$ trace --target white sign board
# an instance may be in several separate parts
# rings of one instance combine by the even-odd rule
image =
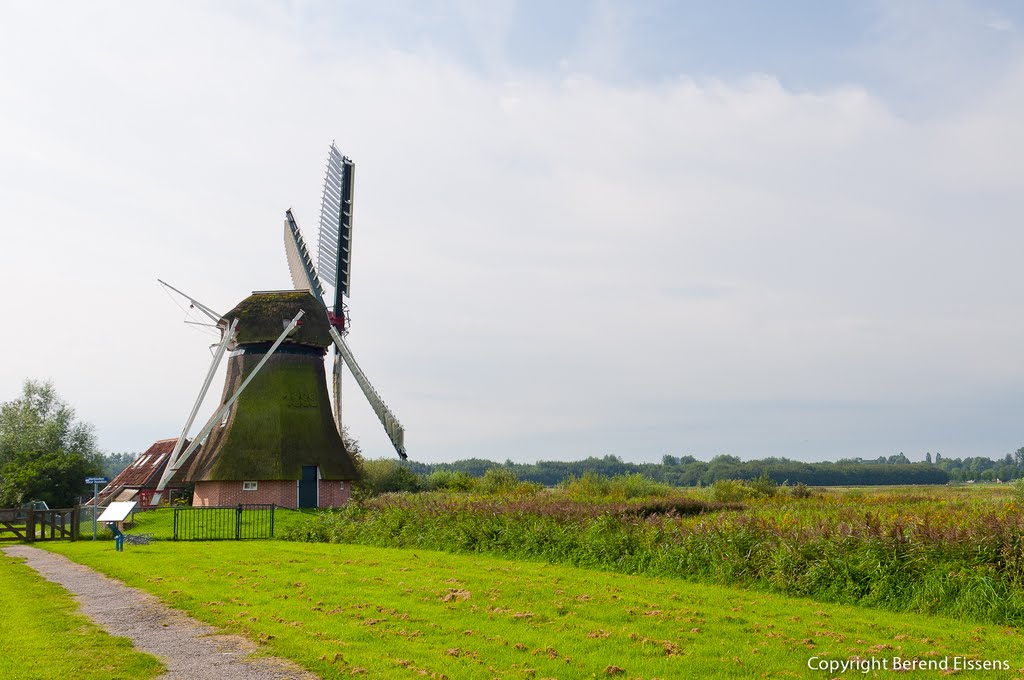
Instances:
[[[103,512],[97,519],[98,522],[117,522],[124,521],[137,505],[137,501],[130,501],[128,502],[111,502]]]

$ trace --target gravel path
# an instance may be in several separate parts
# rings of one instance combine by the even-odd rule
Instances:
[[[220,634],[213,628],[166,606],[153,596],[125,585],[55,553],[24,545],[16,545],[2,548],[8,556],[25,558],[27,563],[47,579],[62,586],[76,597],[83,613],[112,635],[126,637],[132,640],[136,648],[159,657],[169,671],[163,678],[186,680],[311,680],[317,678],[288,660],[266,657],[249,657],[256,644],[238,636]]]

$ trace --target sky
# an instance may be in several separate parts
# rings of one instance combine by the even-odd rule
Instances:
[[[223,312],[253,291],[291,287],[282,243],[283,214],[289,206],[312,241],[330,141],[357,163],[349,346],[402,423],[411,459],[435,463],[473,457],[524,462],[616,455],[633,462],[658,461],[664,454],[817,460],[887,455],[1001,456],[1024,445],[1024,279],[1019,270],[1024,246],[1024,8],[1013,2],[686,2],[650,1],[240,2],[7,2],[0,4],[0,315],[0,402],[18,397],[24,379],[50,380],[108,451],[138,451],[180,432],[210,363],[212,337],[155,280],[160,277]],[[351,381],[345,385],[344,420],[369,458],[395,456],[383,430]],[[223,384],[218,376],[202,413],[209,416]]]

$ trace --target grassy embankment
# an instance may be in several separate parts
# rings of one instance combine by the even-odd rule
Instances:
[[[1024,639],[1016,629],[991,625],[977,625],[940,617],[902,615],[670,579],[631,576],[555,565],[415,550],[275,541],[183,543],[164,541],[115,552],[109,543],[80,542],[46,545],[51,549],[149,592],[204,621],[255,640],[268,653],[290,658],[327,679],[366,672],[365,677],[531,678],[836,677],[806,668],[811,656],[831,659],[913,657],[935,661],[958,656],[1009,661],[1010,672],[985,672],[986,679],[1024,676]]]
[[[78,605],[64,589],[45,580],[20,560],[0,555],[0,596],[4,609],[0,617],[0,678],[7,680],[121,679],[130,680],[154,677],[163,672],[163,666],[155,657],[136,651],[127,639],[110,636],[78,612]]]
[[[659,497],[629,498],[595,497],[586,484],[569,485],[550,492],[522,486],[500,496],[439,493],[389,495],[320,516],[302,527],[282,531],[279,535],[302,541],[351,543],[484,554],[655,576],[667,576],[710,583],[736,585],[843,604],[859,604],[895,611],[943,614],[959,619],[1018,625],[1024,622],[1024,505],[1009,489],[932,488],[828,490],[803,497],[780,491],[768,497],[742,496],[742,505],[724,506],[712,501],[719,487],[696,492],[654,488]]]

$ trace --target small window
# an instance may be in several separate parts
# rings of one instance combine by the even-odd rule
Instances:
[[[255,481],[244,481],[242,489],[244,491],[256,491],[259,484]]]

